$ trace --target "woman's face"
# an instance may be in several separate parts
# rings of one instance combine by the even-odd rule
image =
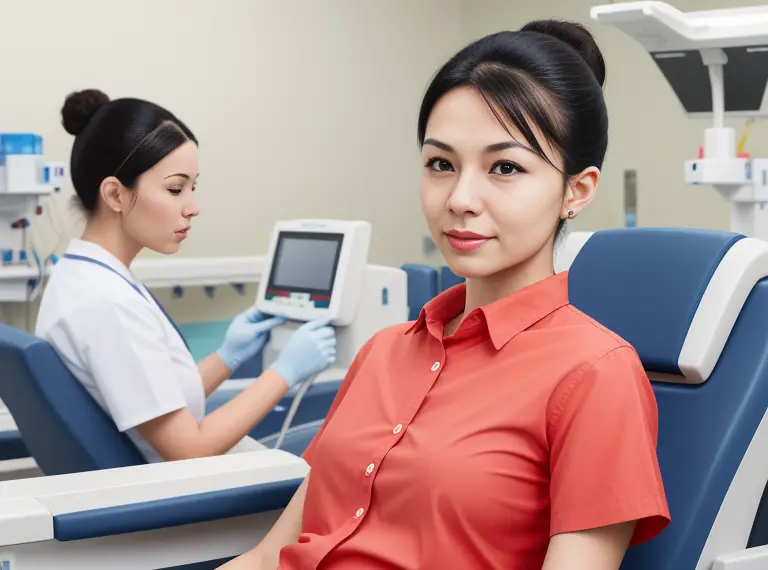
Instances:
[[[195,201],[194,192],[198,175],[198,147],[191,140],[172,152],[152,168],[140,176],[134,190],[121,189],[120,203],[128,204],[122,216],[122,228],[131,239],[142,246],[161,253],[171,254],[178,251],[191,226],[191,219],[199,214],[199,209]]]
[[[582,209],[586,204],[574,205],[561,172],[539,156],[529,147],[521,133],[510,127],[508,133],[479,93],[472,88],[456,88],[441,98],[433,109],[427,125],[423,150],[424,166],[420,190],[422,206],[432,237],[454,273],[469,278],[493,276],[537,258],[546,261],[551,269],[554,238],[560,218],[568,217],[569,209]],[[554,164],[562,168],[561,159],[537,133],[537,140]]]

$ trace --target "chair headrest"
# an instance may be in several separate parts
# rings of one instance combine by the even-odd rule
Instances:
[[[684,383],[702,383],[708,379],[718,360],[742,307],[755,284],[768,274],[768,242],[733,233],[693,229],[661,228],[627,228],[589,233],[581,232],[567,239],[556,267],[564,271],[572,257],[569,272],[569,296],[572,304],[632,344],[653,379]]]

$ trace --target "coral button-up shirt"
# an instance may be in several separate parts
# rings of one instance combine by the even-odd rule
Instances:
[[[464,310],[465,285],[456,286],[428,302],[417,321],[381,331],[364,346],[351,366],[325,422],[303,456],[311,467],[299,542],[281,549],[280,570],[325,568],[334,570],[467,569],[540,570],[551,535],[638,520],[633,545],[655,537],[670,520],[656,455],[657,411],[653,390],[633,347],[567,303],[567,273],[560,273],[468,314],[452,336],[444,336],[444,326]]]

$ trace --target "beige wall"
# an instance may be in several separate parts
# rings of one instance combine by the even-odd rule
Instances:
[[[180,256],[257,255],[264,252],[271,226],[276,219],[303,217],[345,217],[370,220],[374,228],[371,259],[387,265],[420,260],[424,227],[418,201],[419,158],[416,143],[416,119],[420,98],[434,69],[463,41],[460,25],[461,0],[224,0],[137,0],[132,2],[92,0],[41,0],[16,3],[0,17],[0,34],[9,56],[3,60],[0,94],[0,131],[34,131],[44,135],[47,159],[67,161],[73,139],[60,127],[60,108],[68,91],[97,86],[113,97],[128,96],[147,98],[168,107],[191,127],[200,140],[201,174],[198,194],[202,212]],[[168,307],[181,321],[229,317],[253,300],[252,291],[244,299],[221,287],[214,302],[208,302],[201,290],[189,290],[183,302],[169,302]],[[68,235],[80,232],[79,214],[69,206],[71,189],[56,198],[54,222]],[[42,250],[67,244],[52,229],[51,221],[44,217],[34,233]],[[158,296],[168,301],[167,290]]]
[[[0,37],[14,52],[4,59],[0,95],[0,131],[37,131],[45,136],[47,159],[67,161],[72,140],[60,126],[59,109],[68,91],[94,86],[114,97],[138,96],[166,105],[192,127],[201,141],[200,216],[180,256],[205,256],[264,253],[271,224],[279,218],[343,216],[370,220],[374,226],[372,261],[395,265],[408,261],[441,261],[422,254],[422,238],[426,233],[418,202],[419,159],[415,141],[416,117],[421,96],[436,68],[470,39],[503,29],[515,29],[532,18],[553,17],[589,22],[605,54],[608,69],[606,90],[611,122],[611,140],[599,197],[590,209],[573,224],[574,229],[598,229],[623,225],[622,179],[625,168],[639,171],[639,224],[728,228],[728,207],[712,189],[687,187],[682,180],[683,160],[694,157],[707,121],[687,119],[655,64],[639,45],[619,32],[590,22],[588,0],[323,0],[161,0],[125,2],[36,0],[16,3],[0,17]],[[187,290],[184,301],[171,301],[166,290],[157,294],[179,321],[228,318],[253,301],[253,287],[244,298],[220,287],[213,303],[199,290]],[[79,216],[68,204],[71,188],[51,206],[60,237],[48,218],[36,224],[35,236],[41,249],[65,246],[68,235],[77,233]],[[768,151],[768,130],[757,124],[747,149],[754,154]],[[684,10],[725,7],[726,0],[677,0],[674,5]],[[740,0],[739,4],[760,4],[765,0]]]
[[[501,29],[516,29],[532,19],[551,18],[574,20],[587,24],[596,36],[606,59],[607,78],[605,91],[611,124],[609,148],[598,197],[588,210],[571,225],[575,229],[601,229],[623,225],[623,174],[626,169],[636,169],[638,173],[638,224],[645,226],[669,226],[729,229],[729,207],[715,190],[707,187],[697,188],[686,186],[683,180],[684,160],[695,158],[698,148],[703,142],[703,129],[710,125],[708,120],[686,118],[671,88],[646,51],[636,42],[616,29],[607,27],[590,20],[590,7],[604,2],[583,0],[538,0],[534,2],[512,2],[508,0],[466,0],[462,20],[467,41]],[[752,129],[746,150],[754,155],[765,156],[768,152],[768,130],[759,123]],[[669,0],[671,4],[683,11],[725,8],[733,5],[724,0]],[[737,6],[762,5],[766,0],[738,0]],[[732,120],[727,123],[740,135],[745,121]]]

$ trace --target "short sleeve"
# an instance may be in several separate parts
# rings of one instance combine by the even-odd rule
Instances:
[[[563,382],[553,395],[549,411],[550,467],[551,535],[590,529],[637,520],[637,527],[630,544],[639,544],[656,536],[668,525],[670,518],[656,453],[658,426],[658,412],[652,388],[636,352],[630,346],[622,346],[607,353],[578,377]]]
[[[174,361],[169,350],[163,325],[148,307],[137,306],[141,299],[137,297],[138,303],[111,304],[88,332],[87,352],[84,359],[89,365],[96,386],[102,396],[109,413],[120,431],[124,431],[161,416],[186,407],[186,401],[177,375],[181,373]]]
[[[304,452],[302,456],[307,463],[311,466],[314,455],[317,445],[325,430],[345,396],[351,384],[362,366],[374,343],[376,336],[375,335],[365,343],[356,355],[348,370],[325,419],[322,425]]]

